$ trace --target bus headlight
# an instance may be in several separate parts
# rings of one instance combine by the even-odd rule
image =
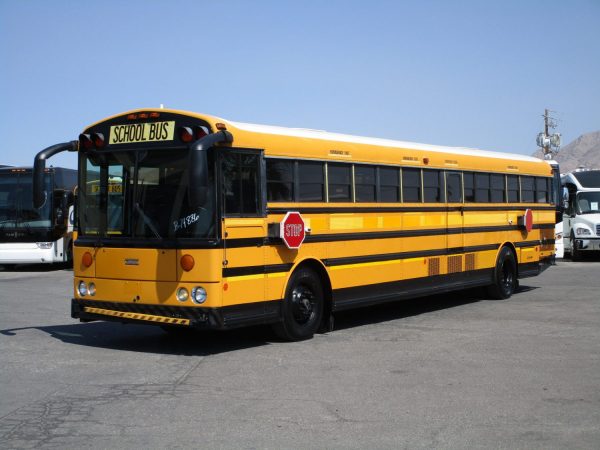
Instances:
[[[96,287],[94,283],[92,282],[91,282],[88,287],[88,291],[89,295],[94,296],[95,296],[96,292]]]
[[[205,302],[207,298],[207,293],[205,289],[203,287],[197,286],[192,289],[191,294],[192,300],[194,303],[201,304]]]
[[[188,299],[189,295],[187,289],[186,289],[182,287],[178,289],[176,294],[177,298],[180,302],[184,302]]]
[[[84,281],[80,281],[78,285],[78,291],[80,295],[81,296],[83,297],[87,295],[88,293],[88,289],[85,282]]]
[[[589,229],[580,227],[581,228],[576,228],[576,234],[580,236],[587,236],[591,235],[591,231]]]
[[[36,242],[36,245],[41,249],[51,249],[53,243],[51,242]]]

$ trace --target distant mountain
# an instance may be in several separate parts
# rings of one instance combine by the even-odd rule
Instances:
[[[555,158],[559,164],[562,173],[568,172],[580,167],[600,169],[600,130],[582,135],[567,145],[561,148]],[[532,155],[543,159],[543,154],[540,149]]]

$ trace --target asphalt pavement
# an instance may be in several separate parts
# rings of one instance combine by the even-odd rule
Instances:
[[[104,322],[80,323],[70,317],[72,271],[35,266],[0,272],[0,448],[174,448],[315,449],[441,448],[598,449],[600,445],[600,260],[561,261],[538,277],[522,280],[520,290],[510,300],[488,301],[482,289],[412,300],[338,314],[334,331],[300,343],[279,342],[265,326],[227,332],[190,333],[176,338],[155,327]]]

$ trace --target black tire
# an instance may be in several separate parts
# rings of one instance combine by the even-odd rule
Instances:
[[[307,268],[299,268],[291,277],[287,286],[285,298],[282,305],[282,321],[273,325],[274,332],[282,339],[289,341],[298,341],[312,338],[315,332],[319,329],[322,319],[324,307],[324,297],[322,285],[319,276],[311,270]]]
[[[575,262],[580,261],[581,261],[582,257],[582,253],[581,250],[577,249],[575,241],[574,235],[575,234],[571,233],[570,240],[571,247],[571,251],[570,256],[571,254],[571,260]]]
[[[511,249],[507,247],[503,247],[498,256],[496,266],[494,270],[494,275],[493,284],[487,287],[487,293],[491,298],[500,300],[510,298],[518,285],[517,276],[517,265],[515,257]]]

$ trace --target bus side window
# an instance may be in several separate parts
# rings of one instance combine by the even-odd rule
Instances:
[[[446,179],[447,201],[449,203],[462,203],[462,183],[461,174],[456,172],[446,172]]]
[[[511,203],[520,202],[519,193],[519,179],[517,175],[508,175],[507,178],[508,198],[508,202]]]
[[[356,202],[375,202],[376,198],[376,171],[374,166],[355,165],[354,169],[355,171],[355,190]]]
[[[490,174],[484,173],[475,173],[475,203],[486,203],[490,202]]]
[[[520,176],[521,184],[521,201],[525,203],[530,203],[535,202],[535,190],[534,177],[528,176]]]
[[[289,160],[271,159],[267,159],[266,162],[267,188],[267,201],[278,202],[290,202],[294,200],[294,162]]]
[[[328,175],[328,182],[329,202],[347,202],[352,201],[352,186],[351,165],[347,164],[341,164],[331,163],[327,165]]]
[[[298,201],[315,202],[321,202],[325,200],[324,181],[324,166],[322,162],[306,161],[298,161]]]
[[[503,203],[506,201],[505,188],[505,175],[501,174],[491,174],[490,178],[491,192],[490,190],[491,199],[490,197],[492,203]]]
[[[470,172],[463,172],[464,186],[464,194],[465,202],[471,203],[475,202],[474,173]]]
[[[398,168],[392,167],[385,167],[383,166],[378,168],[379,176],[379,202],[398,202],[400,199],[400,173]]]
[[[402,171],[402,184],[403,202],[407,203],[414,202],[421,202],[421,169],[404,168]]]
[[[535,177],[536,185],[536,203],[549,203],[548,194],[548,186],[547,179],[542,177]]]
[[[424,193],[423,191],[424,202],[429,203],[435,203],[444,202],[443,179],[443,172],[438,170],[427,170],[423,169],[423,181]]]

